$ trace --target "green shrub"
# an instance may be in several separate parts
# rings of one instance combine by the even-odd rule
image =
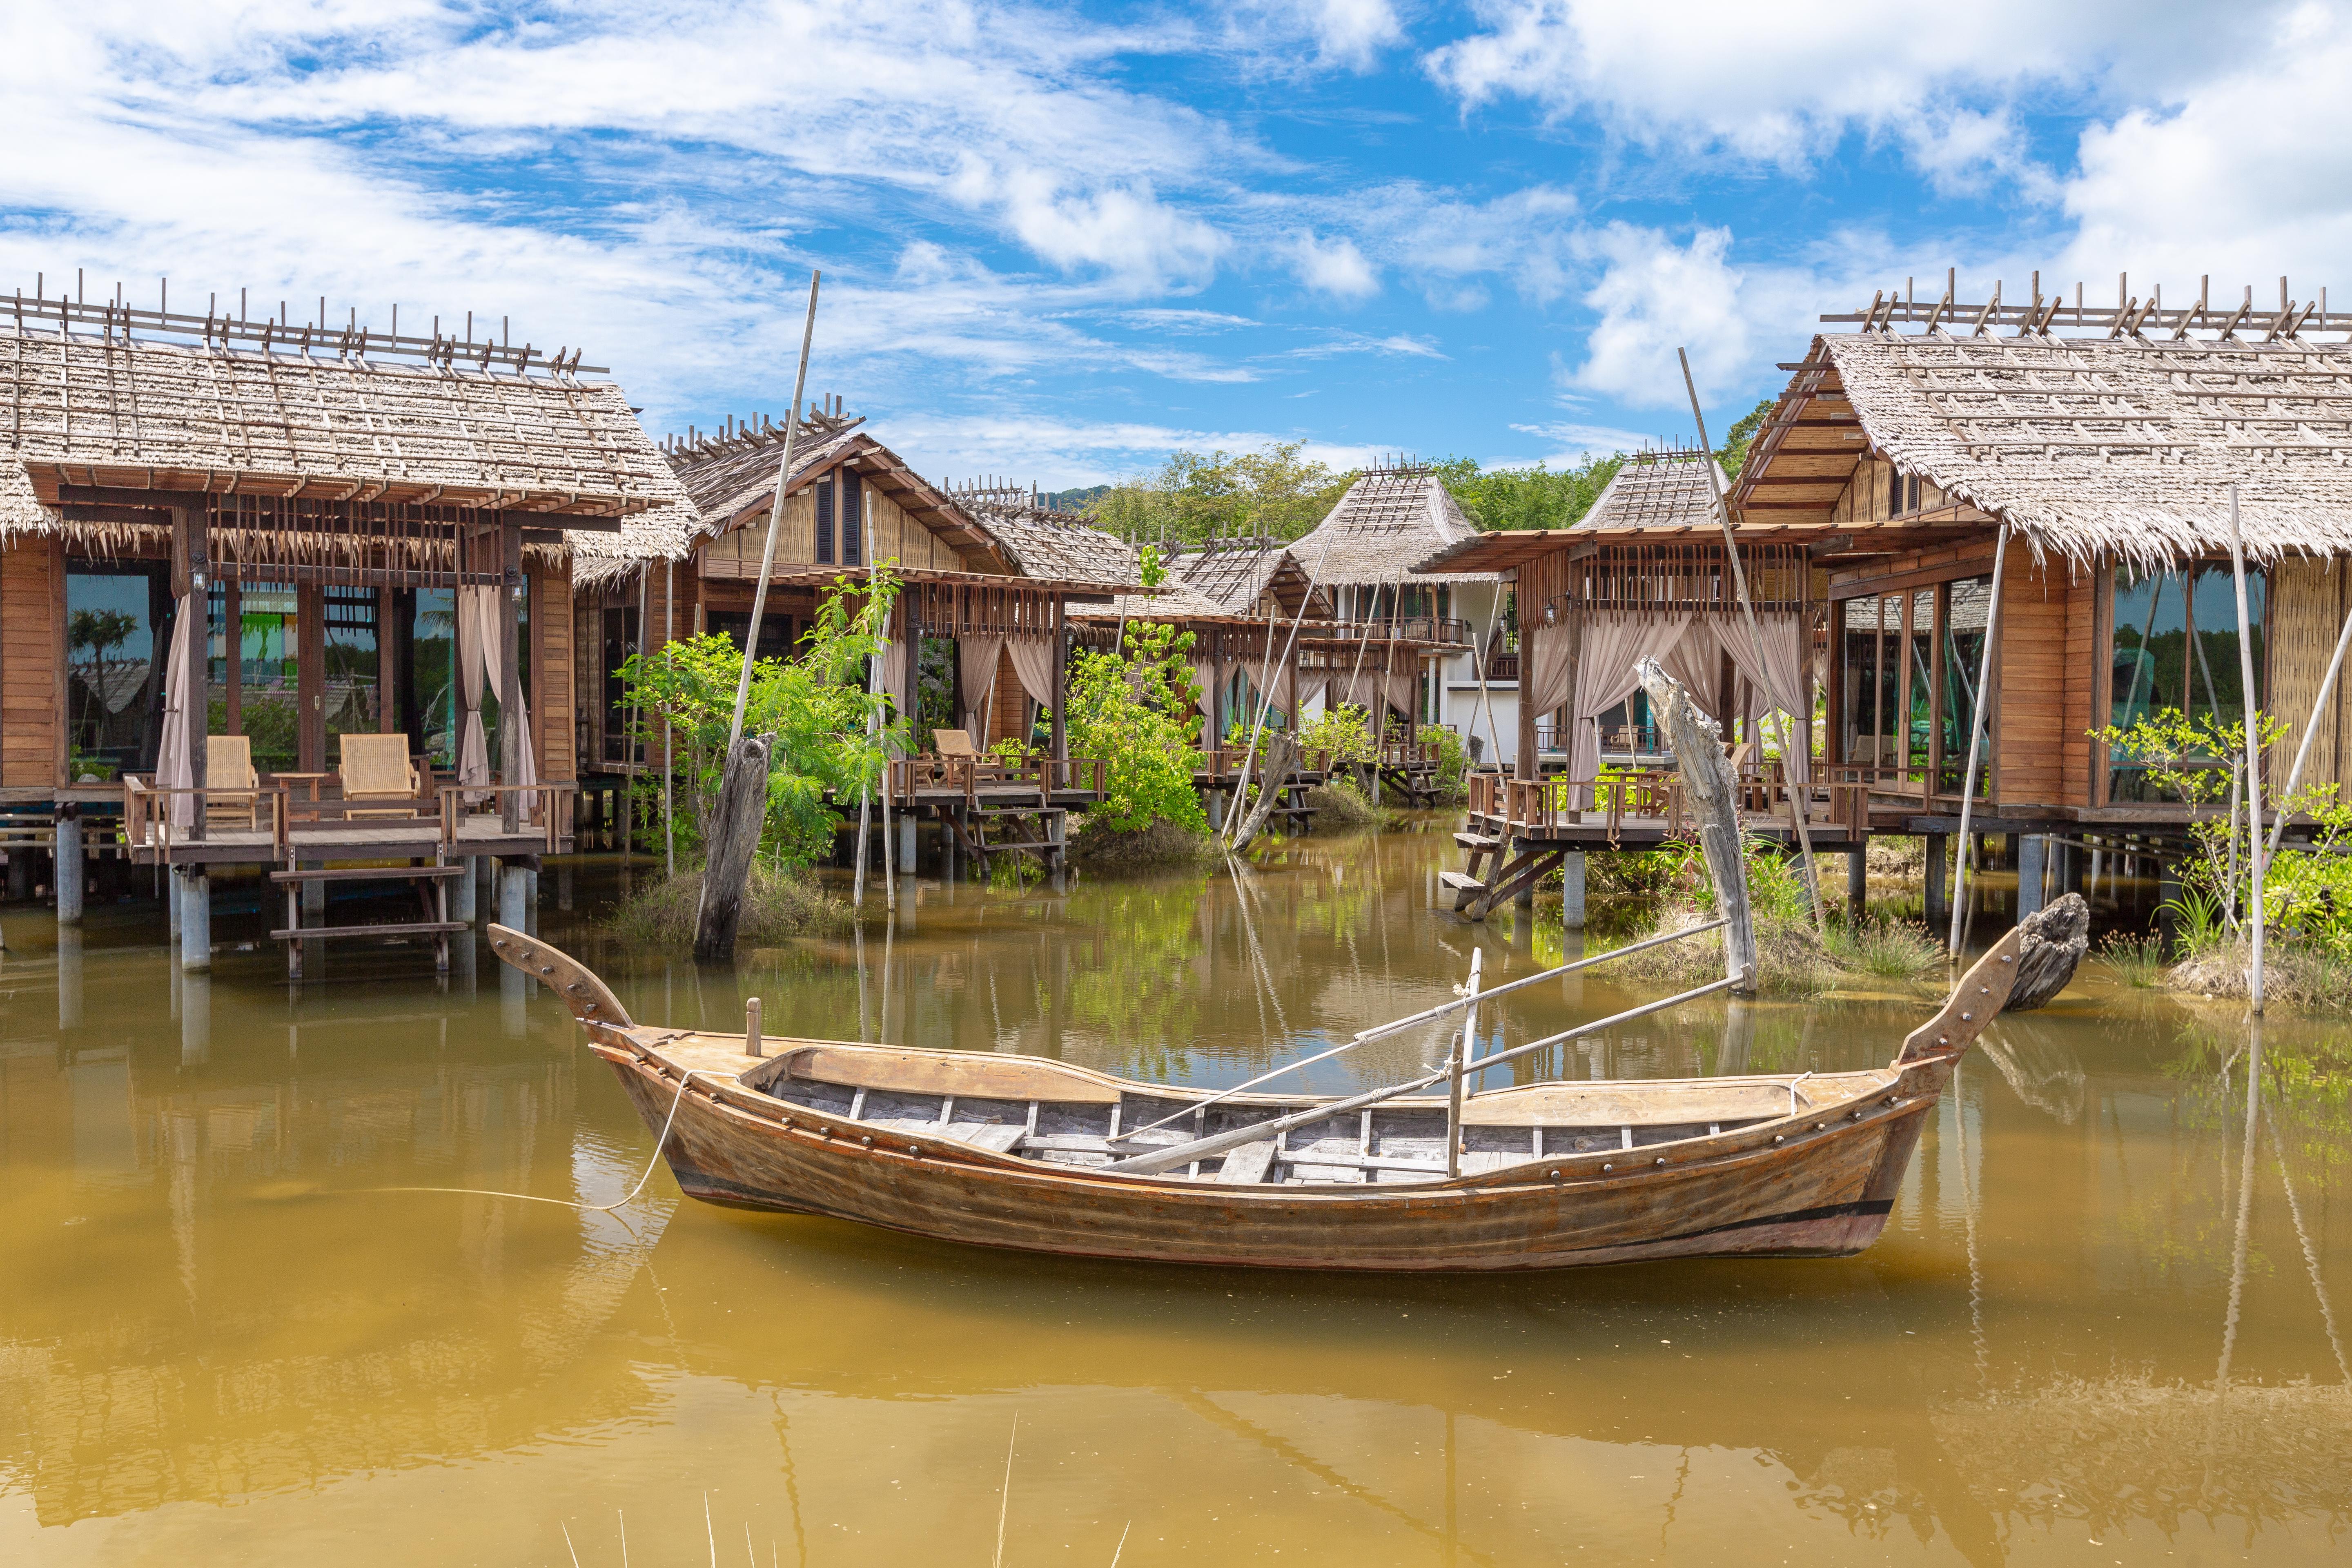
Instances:
[[[1367,710],[1360,706],[1342,703],[1323,711],[1299,731],[1298,741],[1303,755],[1328,754],[1332,767],[1369,763],[1374,759],[1374,748]]]
[[[1209,828],[1193,782],[1199,720],[1192,713],[1198,692],[1187,660],[1193,636],[1157,623],[1135,623],[1129,627],[1119,652],[1079,651],[1069,667],[1067,731],[1072,755],[1106,763],[1106,799],[1087,813],[1087,824],[1097,833],[1133,833],[1162,821],[1192,834],[1205,835]]]

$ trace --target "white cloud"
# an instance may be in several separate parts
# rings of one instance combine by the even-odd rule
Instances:
[[[1301,440],[1305,433],[1244,428],[1210,428],[1147,421],[1082,421],[1019,411],[962,416],[911,414],[877,422],[874,433],[927,476],[940,477],[983,471],[1002,473],[1055,489],[1114,481],[1158,465],[1174,448],[1252,450],[1277,441]],[[1342,469],[1361,466],[1389,449],[1304,438],[1301,456]]]
[[[1424,67],[1469,109],[1511,98],[1528,99],[1551,117],[1591,111],[1619,133],[1642,142],[1720,149],[1740,157],[1795,166],[1820,155],[1850,130],[1898,134],[1931,170],[1951,159],[1933,128],[1969,113],[1994,116],[2006,96],[2032,89],[2100,93],[2123,83],[2136,98],[2162,94],[2237,55],[2264,13],[2283,13],[2294,0],[2260,0],[2220,21],[2210,6],[2189,0],[2088,0],[2054,7],[2027,0],[1990,0],[1969,8],[1932,7],[1893,14],[1867,4],[1754,5],[1751,0],[1688,0],[1674,5],[1625,5],[1620,0],[1480,0],[1474,7],[1484,29],[1431,52]]]
[[[1323,240],[1308,230],[1297,234],[1293,247],[1293,267],[1301,282],[1311,290],[1344,300],[1361,300],[1380,292],[1380,283],[1374,269],[1353,241],[1344,237]]]
[[[1684,246],[1659,231],[1614,222],[1584,237],[1580,248],[1601,265],[1601,276],[1583,298],[1601,317],[1589,334],[1586,357],[1568,378],[1575,387],[1608,395],[1636,407],[1666,407],[1686,400],[1675,349],[1686,345],[1702,391],[1731,382],[1744,373],[1748,351],[1748,323],[1739,301],[1742,275],[1727,261],[1732,237],[1727,229],[1701,229]]]
[[[1637,450],[1660,444],[1656,436],[1607,426],[1569,423],[1534,425],[1514,423],[1510,429],[1539,438],[1552,448],[1544,455],[1532,458],[1517,457],[1489,459],[1483,466],[1489,468],[1530,468],[1538,464],[1556,468],[1576,467],[1592,458]]]
[[[1244,0],[1229,8],[1226,26],[1233,40],[1252,54],[1261,67],[1282,65],[1292,75],[1307,65],[1364,71],[1375,64],[1381,51],[1404,41],[1405,32],[1391,0]],[[1306,41],[1315,47],[1312,61],[1302,60],[1287,47],[1295,41]]]

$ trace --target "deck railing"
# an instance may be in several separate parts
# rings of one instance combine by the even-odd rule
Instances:
[[[1036,791],[1041,807],[1056,793],[1107,794],[1108,763],[1104,759],[1028,757],[1009,761],[992,755],[972,757],[923,755],[890,761],[887,785],[897,802],[946,794],[961,795],[969,805],[977,805],[983,792],[996,797],[1010,792]]]
[[[254,797],[257,810],[266,804],[268,858],[285,860],[295,851],[298,827],[374,822],[431,826],[444,852],[458,848],[462,821],[480,814],[468,808],[478,802],[494,805],[502,796],[520,796],[520,816],[530,836],[541,839],[548,854],[559,853],[573,835],[577,790],[571,783],[544,782],[525,785],[439,784],[434,799],[420,800],[414,816],[396,816],[383,800],[345,801],[339,798],[298,799],[291,783],[274,780],[253,791],[160,787],[131,775],[124,776],[123,839],[131,847],[159,849],[167,858],[173,847],[213,840],[219,825],[210,824],[203,838],[172,823],[169,803],[178,796],[193,797],[202,812],[208,797],[232,794]]]

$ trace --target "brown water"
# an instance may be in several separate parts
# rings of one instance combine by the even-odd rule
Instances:
[[[293,990],[274,951],[224,952],[210,981],[176,982],[149,905],[103,911],[62,961],[45,914],[10,912],[0,982],[0,1563],[556,1563],[619,1564],[685,1563],[726,1562],[867,1563],[991,1561],[1010,1443],[1007,1563],[1138,1563],[1232,1560],[1348,1563],[2340,1561],[2352,1492],[2352,1400],[2333,1302],[2352,1292],[2345,1059],[2335,1029],[2273,1018],[2254,1060],[2237,1014],[2123,993],[2095,976],[2048,1013],[2000,1024],[1944,1103],[1878,1247],[1855,1260],[1656,1265],[1496,1280],[1269,1276],[1047,1261],[681,1203],[665,1171],[616,1214],[383,1187],[478,1186],[606,1204],[637,1181],[652,1142],[551,998],[514,995],[485,957],[439,984],[417,953],[340,952]],[[1222,1082],[1446,994],[1481,947],[1490,983],[1559,959],[1562,934],[1525,919],[1471,928],[1433,907],[1450,843],[1433,833],[1295,847],[1239,879],[1223,871],[1024,894],[920,886],[908,915],[862,940],[759,953],[731,976],[619,950],[583,927],[617,872],[582,866],[572,915],[547,905],[541,931],[590,956],[641,1019],[733,1024],[751,993],[782,1030],[1054,1054],[1118,1072]],[[1899,987],[1877,997],[1693,1009],[1641,1024],[1553,1066],[1586,1077],[1880,1063],[1924,1008]],[[1505,1039],[1610,1011],[1631,994],[1573,977],[1513,998]],[[1412,1040],[1316,1082],[1334,1088],[1402,1072],[1436,1047]],[[263,931],[258,907],[216,919],[223,943]]]

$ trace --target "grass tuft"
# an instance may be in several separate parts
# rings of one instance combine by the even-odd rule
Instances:
[[[748,878],[738,930],[739,941],[755,946],[796,937],[847,931],[853,922],[849,907],[803,871],[782,871],[756,860]],[[698,868],[654,881],[620,905],[609,920],[610,930],[626,941],[652,947],[690,947],[695,938],[702,874]]]
[[[2108,935],[2098,946],[2098,956],[2126,985],[2138,989],[2158,989],[2166,986],[2168,967],[2161,937],[2154,935],[2135,936],[2120,932]]]

